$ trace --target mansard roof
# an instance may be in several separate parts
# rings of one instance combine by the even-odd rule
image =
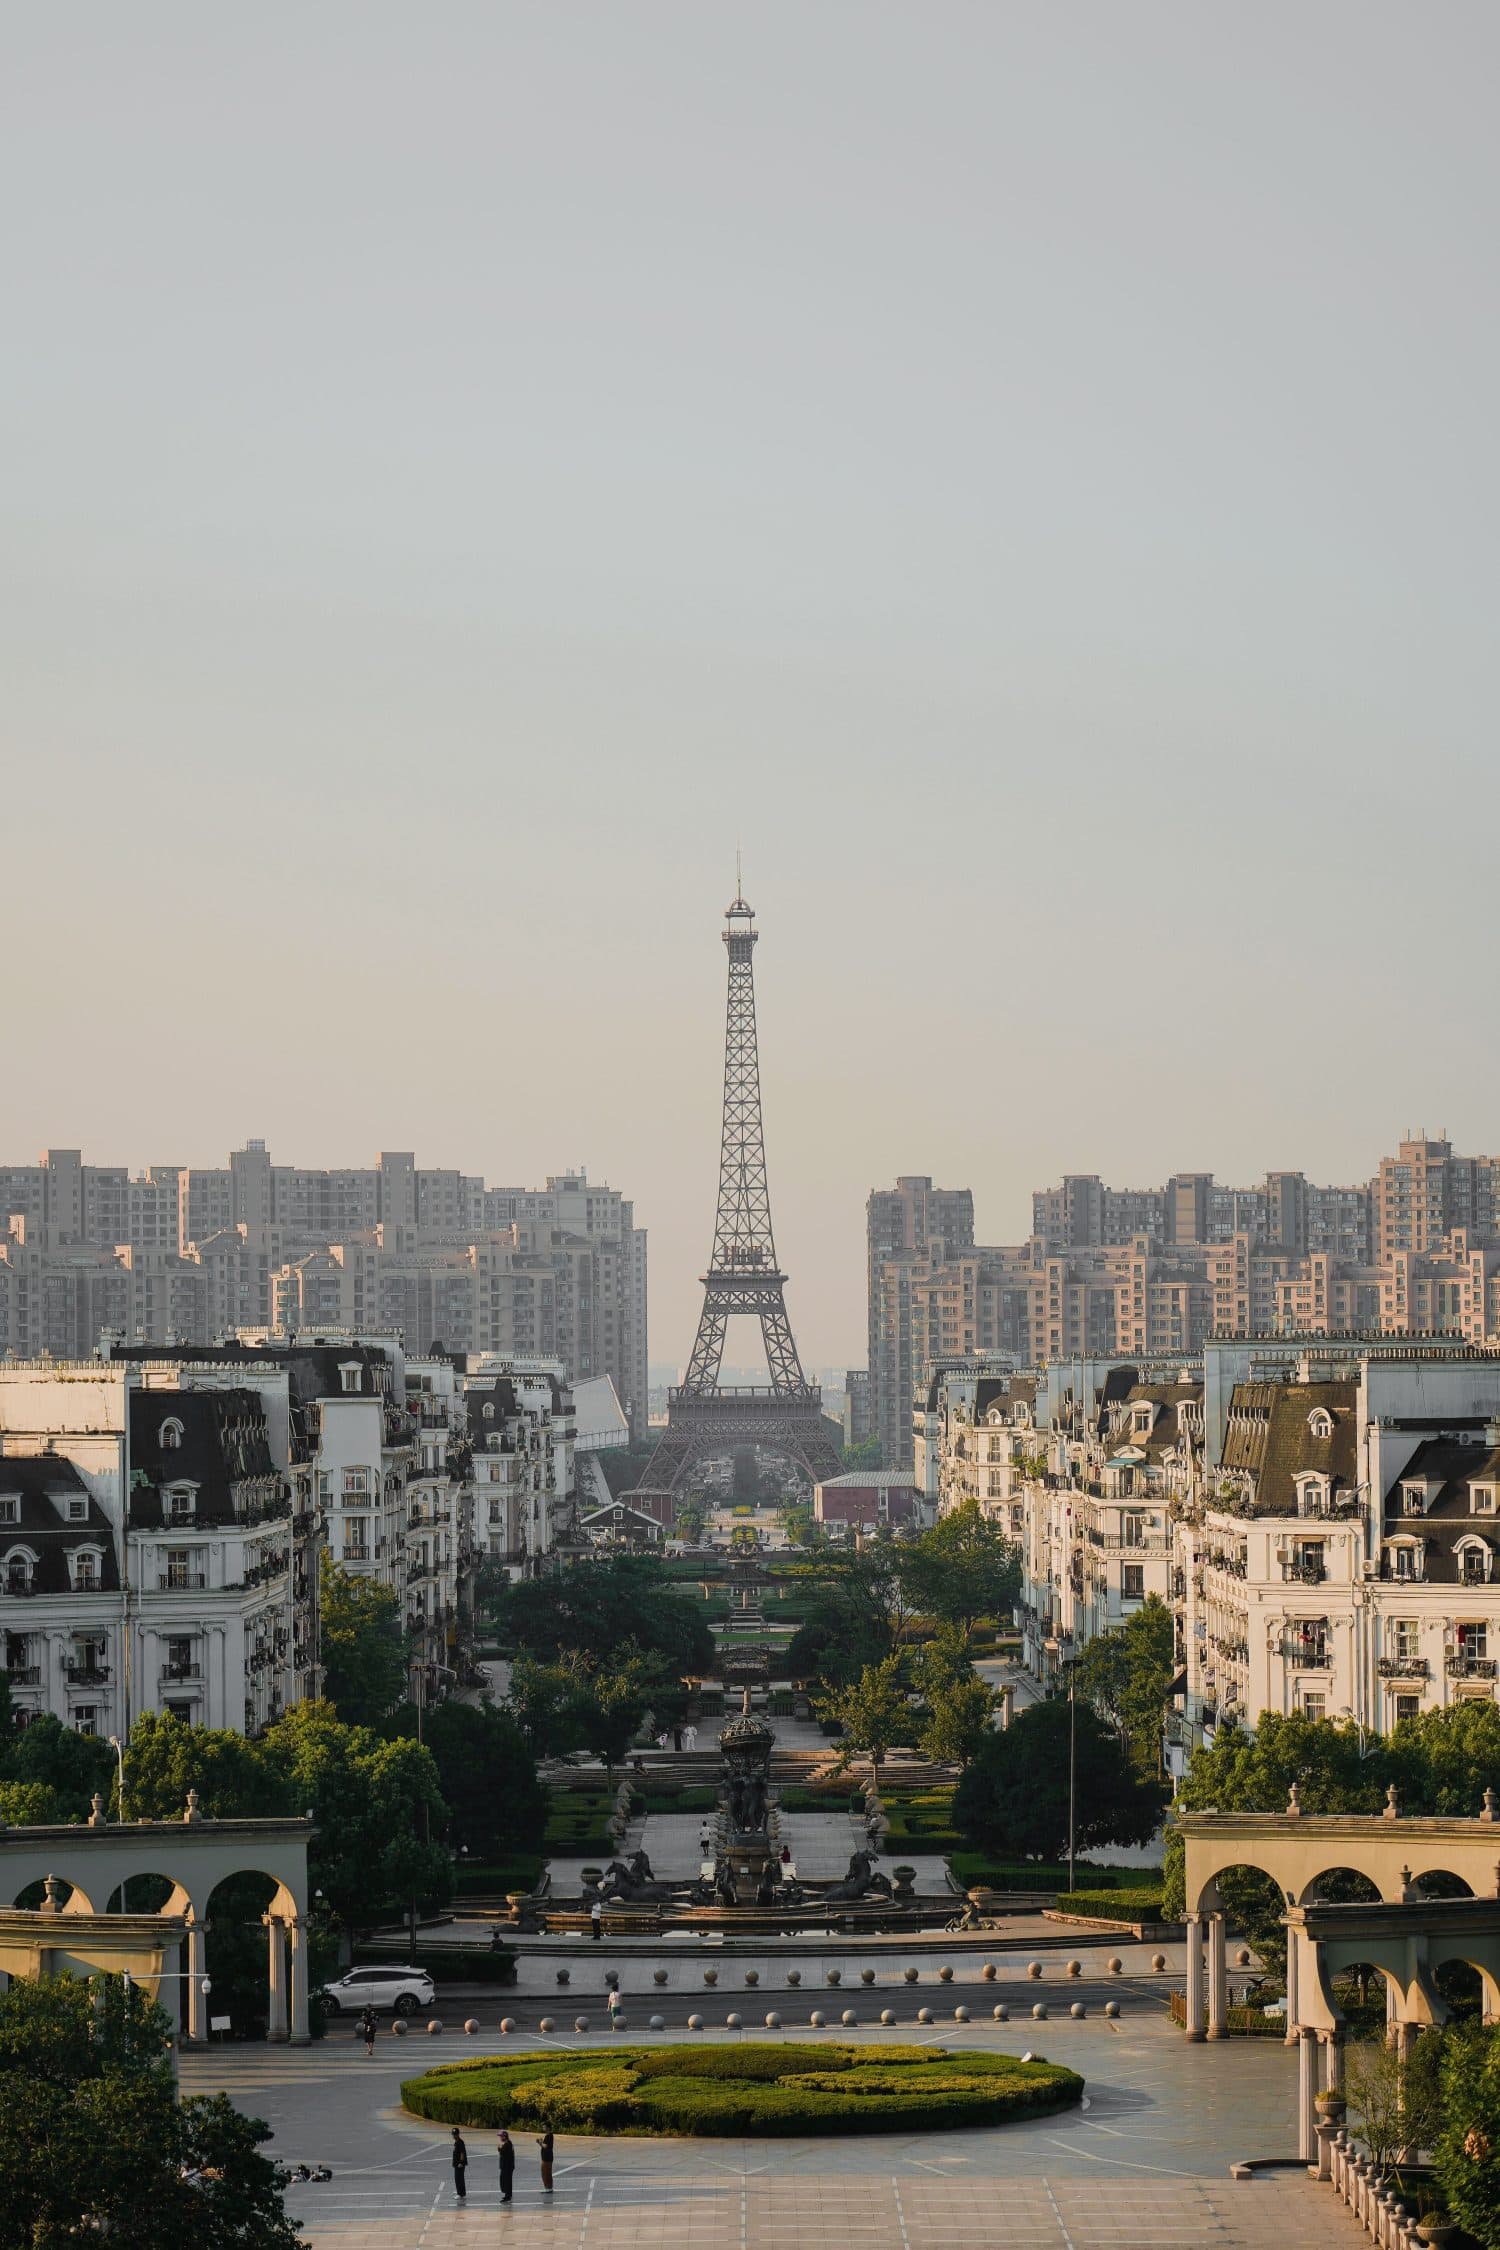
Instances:
[[[130,1401],[131,1526],[151,1529],[164,1521],[160,1491],[170,1485],[191,1484],[195,1489],[194,1521],[200,1524],[225,1524],[235,1521],[234,1490],[243,1481],[275,1478],[277,1470],[270,1452],[261,1396],[248,1388],[134,1391]]]
[[[1254,1479],[1254,1514],[1287,1516],[1297,1512],[1296,1478],[1307,1472],[1327,1478],[1331,1488],[1354,1489],[1357,1472],[1357,1385],[1351,1381],[1312,1383],[1255,1381],[1235,1384],[1227,1417],[1222,1466],[1247,1473]],[[1313,1420],[1321,1408],[1331,1424],[1328,1435],[1318,1435]]]
[[[0,1526],[0,1569],[9,1550],[23,1548],[36,1558],[30,1580],[35,1593],[67,1593],[72,1591],[68,1557],[74,1549],[89,1548],[100,1551],[99,1590],[119,1591],[120,1579],[114,1532],[108,1516],[88,1488],[71,1460],[56,1454],[24,1455],[0,1454],[0,1497],[17,1501],[17,1523]],[[80,1520],[68,1521],[68,1503],[84,1500],[88,1512]],[[16,1601],[14,1617],[7,1606],[7,1622],[13,1630],[24,1630],[25,1620]]]

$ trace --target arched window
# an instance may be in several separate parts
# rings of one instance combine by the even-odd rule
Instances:
[[[482,1418],[487,1421],[493,1420],[495,1411],[493,1401],[485,1401],[482,1410]]]
[[[1326,1440],[1333,1435],[1333,1425],[1332,1418],[1327,1409],[1320,1406],[1315,1408],[1309,1413],[1307,1424],[1310,1435],[1315,1439]]]
[[[34,1552],[25,1548],[13,1548],[7,1551],[0,1565],[6,1592],[12,1595],[31,1593],[36,1559]]]
[[[161,1424],[159,1432],[159,1443],[162,1449],[177,1449],[181,1446],[184,1432],[182,1423],[174,1418],[168,1418]]]
[[[72,1557],[72,1583],[75,1591],[99,1591],[102,1557],[101,1550],[91,1547],[77,1549]]]
[[[1456,1556],[1460,1581],[1465,1584],[1484,1583],[1490,1578],[1492,1562],[1491,1550],[1485,1541],[1476,1538],[1463,1540],[1457,1545]]]

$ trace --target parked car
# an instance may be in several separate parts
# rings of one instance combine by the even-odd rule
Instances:
[[[328,2013],[361,2012],[368,2006],[378,2010],[391,2009],[406,2016],[432,2004],[436,1990],[428,1973],[411,1966],[357,1966],[321,1990],[319,1997]]]

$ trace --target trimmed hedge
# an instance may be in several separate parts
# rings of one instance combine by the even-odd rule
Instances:
[[[541,1854],[521,1856],[494,1863],[460,1862],[456,1873],[455,1889],[458,1896],[502,1897],[512,1891],[535,1892],[541,1880],[545,1862]]]
[[[435,1984],[514,1984],[517,1978],[516,1951],[505,1946],[493,1951],[487,1947],[443,1947],[421,1947],[413,1951],[403,1948],[403,1965],[421,1969],[431,1976]],[[390,1947],[381,1952],[367,1946],[357,1949],[356,1959],[383,1962],[392,1958]]]
[[[864,2047],[776,2042],[712,2048],[693,2045],[536,2053],[449,2064],[401,2086],[407,2111],[441,2123],[479,2128],[551,2123],[554,2129],[699,2136],[811,2135],[992,2125],[1070,2107],[1083,2095],[1083,2077],[1060,2066],[993,2054],[889,2043]]]
[[[1154,1923],[1163,1921],[1163,1898],[1160,1890],[1081,1890],[1059,1893],[1053,1903],[1059,1913],[1101,1917],[1133,1923]]]
[[[1058,1891],[1067,1883],[1067,1863],[999,1861],[983,1851],[967,1848],[948,1854],[950,1870],[963,1888],[986,1887],[1001,1891]],[[1080,1860],[1077,1871],[1085,1876],[1090,1893],[1105,1890],[1159,1888],[1161,1870],[1153,1868],[1109,1868],[1090,1866]]]

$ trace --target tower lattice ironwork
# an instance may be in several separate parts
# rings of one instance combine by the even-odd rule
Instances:
[[[723,1115],[716,1221],[702,1313],[684,1382],[670,1393],[668,1424],[640,1487],[630,1496],[634,1503],[670,1525],[675,1495],[696,1463],[741,1445],[760,1445],[789,1457],[815,1482],[837,1474],[841,1465],[833,1434],[821,1411],[821,1391],[804,1376],[785,1304],[785,1275],[778,1266],[771,1216],[762,1118],[753,963],[757,935],[752,911],[737,883],[736,897],[726,910],[723,940],[728,956]],[[727,1322],[737,1315],[758,1319],[770,1378],[765,1387],[727,1388],[720,1381]]]

